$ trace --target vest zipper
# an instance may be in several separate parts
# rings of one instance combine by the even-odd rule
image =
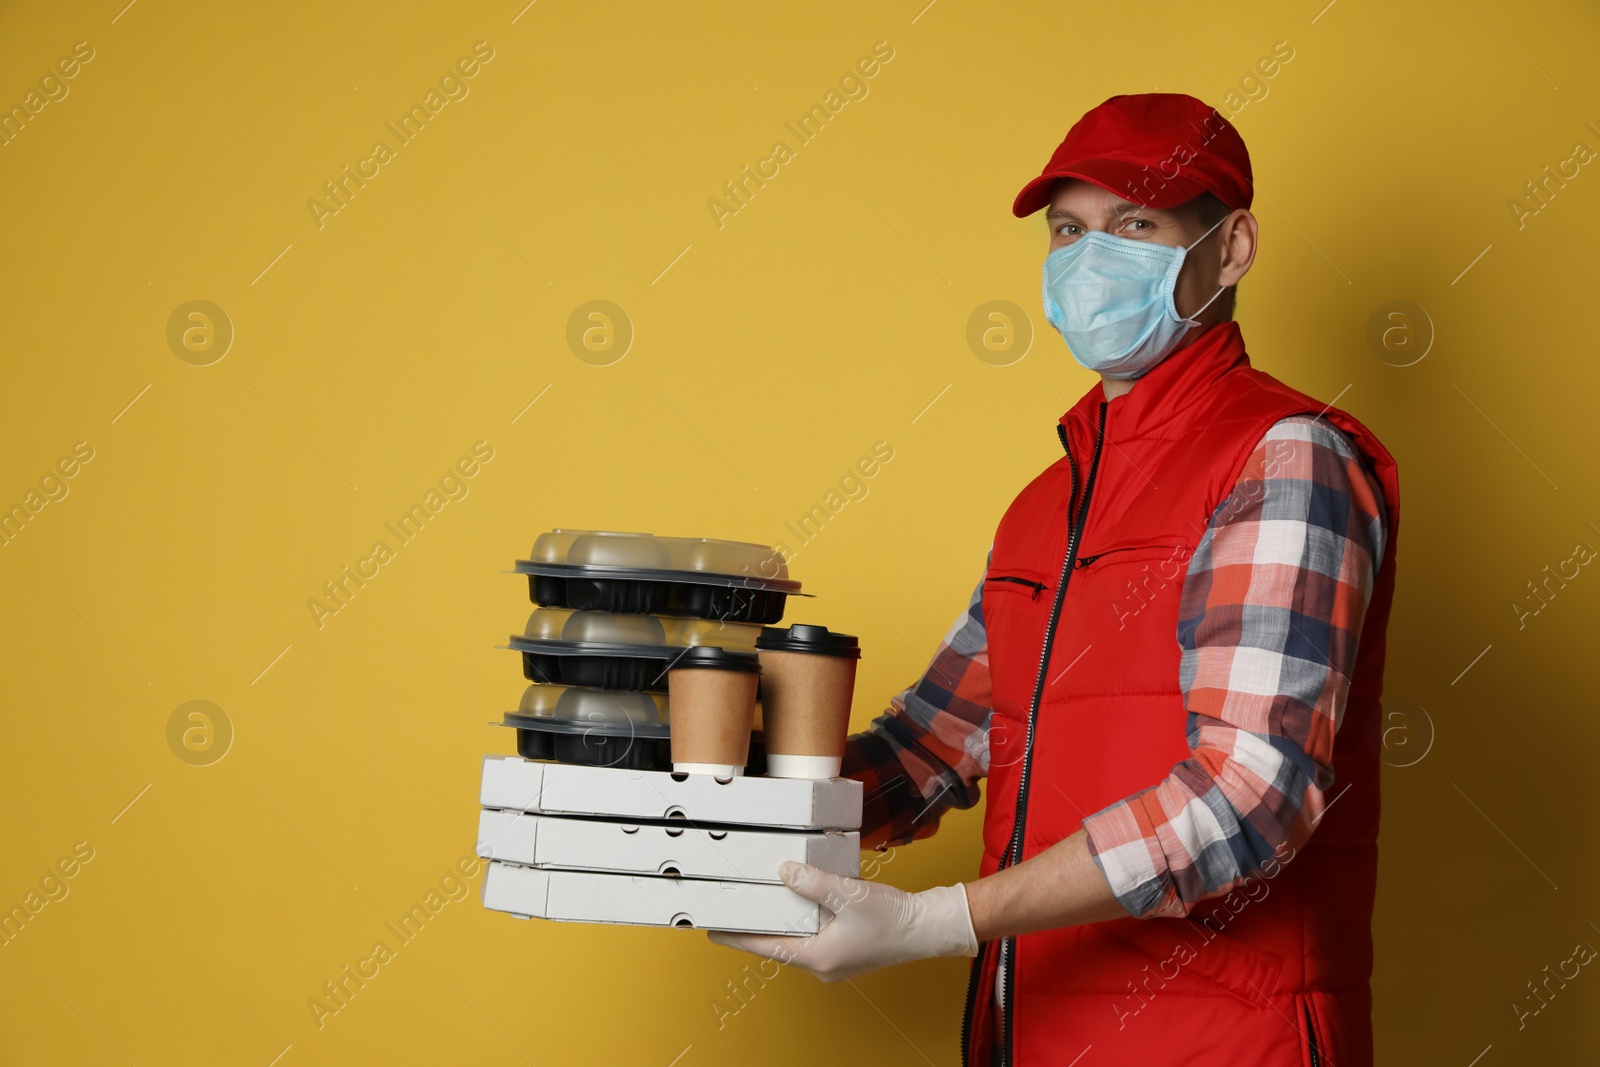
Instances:
[[[1028,717],[1023,758],[1019,779],[1013,833],[999,870],[1020,862],[1026,819],[1036,719],[1046,680],[1055,634],[1094,486],[1104,439],[1107,403],[1102,401],[1091,464],[1084,485],[1083,498],[1074,519],[1072,505],[1078,486],[1078,468],[1069,445],[1064,425],[1058,424],[1057,431],[1071,468],[1072,479],[1067,508],[1069,523],[1067,549],[1044,637],[1038,671]],[[1012,1005],[1015,995],[1015,937],[1002,938],[1000,967],[1005,969],[1005,994],[1001,1006],[1003,1067],[1012,1067]],[[984,956],[981,949],[970,974],[962,1030],[962,1063],[967,1067],[971,1023],[975,1008],[977,982]]]
[[[987,580],[1009,582],[1026,586],[1033,590],[1031,599],[1037,600],[1040,594],[1048,588],[1047,584],[1013,576],[996,576]]]
[[[1308,1002],[1305,1007],[1310,1055],[1310,1067],[1320,1067],[1320,1059],[1318,1049],[1315,1026]]]

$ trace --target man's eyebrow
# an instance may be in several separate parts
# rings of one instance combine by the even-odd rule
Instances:
[[[1121,215],[1139,211],[1155,211],[1158,210],[1138,203],[1125,200],[1120,200],[1114,205],[1113,209],[1116,214]]]
[[[1111,205],[1111,214],[1119,216],[1142,211],[1153,212],[1157,210],[1137,203],[1124,200],[1120,200]],[[1053,206],[1046,214],[1047,220],[1062,219],[1071,219],[1082,221],[1076,213],[1066,209]]]

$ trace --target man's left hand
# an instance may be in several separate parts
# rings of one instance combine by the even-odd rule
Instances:
[[[891,886],[831,874],[809,864],[787,861],[780,868],[779,875],[790,889],[832,912],[819,933],[808,936],[780,936],[712,931],[708,934],[711,941],[799,967],[828,983],[846,979],[873,969],[924,958],[977,954],[978,948],[964,885],[946,886],[912,894]]]

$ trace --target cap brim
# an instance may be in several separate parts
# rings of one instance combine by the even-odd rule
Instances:
[[[1110,158],[1096,158],[1076,161],[1070,167],[1047,171],[1024,186],[1014,201],[1013,214],[1019,218],[1027,217],[1050,203],[1052,185],[1060,179],[1075,178],[1089,182],[1127,200],[1155,209],[1167,209],[1185,202],[1205,191],[1205,187],[1194,180],[1182,177],[1167,178],[1144,166]]]

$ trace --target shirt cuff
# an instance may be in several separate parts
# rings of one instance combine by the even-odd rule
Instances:
[[[1181,917],[1188,914],[1189,906],[1177,895],[1155,827],[1163,816],[1147,809],[1147,799],[1155,804],[1156,790],[1149,790],[1113,804],[1091,815],[1082,822],[1091,856],[1119,903],[1134,918]]]

